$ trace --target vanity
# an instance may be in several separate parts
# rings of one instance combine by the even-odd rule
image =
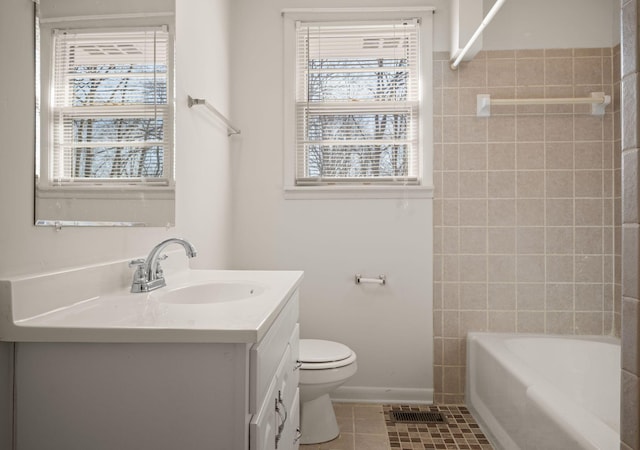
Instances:
[[[124,261],[47,274],[0,281],[0,339],[15,343],[14,374],[14,440],[16,450],[132,449],[297,450],[299,435],[298,350],[298,290],[303,274],[297,271],[237,271],[189,270],[183,255],[170,256],[165,268],[166,286],[151,292],[129,293],[132,273]]]

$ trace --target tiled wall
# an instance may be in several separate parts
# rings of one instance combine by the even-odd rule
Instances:
[[[639,92],[639,52],[640,46],[638,4],[636,0],[622,0],[622,7],[622,150],[622,240],[623,244],[622,265],[622,341],[621,450],[640,449],[640,284],[639,280],[640,264],[640,225],[638,172],[640,148],[640,121],[638,96]]]
[[[496,98],[585,97],[596,91],[611,95],[616,86],[615,48],[480,52],[472,61],[451,72],[447,53],[434,54],[434,171],[435,189],[434,212],[434,318],[435,402],[454,403],[463,402],[465,363],[465,338],[468,331],[524,332],[559,334],[612,334],[620,327],[620,306],[616,306],[615,255],[620,253],[620,238],[616,239],[616,198],[621,196],[615,184],[620,162],[619,133],[614,132],[615,105],[608,106],[604,117],[591,116],[589,105],[519,106],[493,107],[491,118],[476,118],[476,94],[490,94]]]

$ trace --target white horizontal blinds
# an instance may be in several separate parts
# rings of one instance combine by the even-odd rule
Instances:
[[[301,22],[297,23],[296,162],[296,181],[297,185],[335,183],[405,183],[418,182],[418,125],[419,121],[418,48],[419,23],[415,20],[389,22],[327,23]]]
[[[51,113],[53,130],[52,165],[52,180],[56,182],[129,182],[148,184],[168,184],[170,165],[172,124],[168,100],[169,84],[169,32],[159,27],[130,30],[88,31],[82,30],[54,30],[53,92]]]

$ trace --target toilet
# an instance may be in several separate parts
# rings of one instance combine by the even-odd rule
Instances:
[[[300,378],[299,382],[301,407],[300,416],[301,444],[313,444],[325,442],[335,439],[340,433],[329,394],[340,386],[357,372],[356,354],[347,346],[337,342],[314,339],[301,339],[299,352],[300,372]]]

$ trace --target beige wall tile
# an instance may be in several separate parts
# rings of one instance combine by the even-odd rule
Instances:
[[[549,311],[572,311],[574,308],[574,283],[568,283],[558,284],[548,283],[546,286],[546,299],[545,308]]]
[[[459,120],[459,142],[486,142],[487,138],[487,122],[485,118],[469,117],[462,116]]]
[[[516,315],[515,311],[490,311],[488,315],[488,331],[493,332],[509,333],[516,331]]]
[[[460,226],[486,226],[487,222],[487,199],[471,199],[469,200],[460,200],[459,205],[460,209],[459,214],[459,222]]]
[[[545,213],[545,202],[541,199],[516,199],[517,217],[517,224],[520,226],[540,226],[544,225]]]
[[[546,170],[561,169],[574,169],[574,143],[553,143],[548,143],[545,150],[546,162]]]
[[[538,255],[518,255],[516,259],[517,275],[518,282],[545,282],[545,263],[544,256]]]
[[[570,171],[566,171],[548,171],[546,174],[546,194],[547,198],[573,198],[574,192],[574,172]]]
[[[640,216],[640,194],[638,188],[638,172],[639,162],[637,149],[626,150],[622,154],[622,173],[624,180],[622,195],[623,206],[622,210],[623,214],[623,223],[638,223]]]
[[[622,368],[627,371],[636,375],[640,374],[640,345],[637,344],[640,342],[640,302],[636,299],[624,297],[622,300],[622,331],[621,329],[622,352],[621,356],[622,360]]]
[[[604,130],[604,123],[602,118],[588,114],[583,114],[579,115],[576,115],[574,119],[574,136],[577,141],[600,141],[605,137],[603,136]]]
[[[471,331],[487,331],[487,311],[460,311],[460,337],[466,337],[467,333]]]
[[[545,333],[550,334],[574,334],[574,312],[563,312],[555,311],[553,312],[546,312],[545,315],[546,328]]]
[[[476,255],[467,255],[460,259],[460,280],[464,282],[476,282],[481,281],[483,282],[487,280],[487,257],[483,255],[482,256]]]
[[[543,198],[545,190],[545,173],[542,171],[518,171],[516,175],[516,187],[517,197],[522,198]]]
[[[488,286],[488,306],[489,310],[516,310],[516,283],[490,283]]]
[[[459,114],[459,90],[456,88],[445,88],[440,91],[441,96],[441,111],[442,115],[455,115]],[[434,115],[436,110],[434,105]]]
[[[489,254],[513,254],[516,250],[516,229],[513,227],[496,227],[487,229],[488,251]]]
[[[516,166],[518,170],[531,169],[544,169],[545,165],[545,151],[544,144],[540,143],[528,143],[518,142],[516,145]]]
[[[479,144],[474,144],[464,143],[459,145],[459,170],[485,170],[487,167],[487,145],[483,143]]]
[[[545,231],[543,227],[519,227],[517,234],[517,253],[522,254],[543,254],[545,251]]]
[[[516,119],[512,116],[508,116],[493,115],[487,119],[488,128],[488,142],[514,142],[516,134]]]
[[[573,85],[573,65],[571,59],[563,58],[550,58],[545,61],[545,85]],[[545,55],[549,57],[549,54]]]
[[[535,85],[544,85],[544,59],[540,58],[533,59],[516,59],[516,75],[517,85],[524,85],[528,86]]]
[[[574,260],[573,256],[557,255],[548,255],[546,258],[546,281],[554,283],[561,282],[574,282]]]
[[[603,81],[602,75],[603,69],[603,60],[599,55],[592,57],[576,57],[574,61],[574,70],[575,84],[580,85],[600,85]]]
[[[491,143],[487,145],[488,155],[488,170],[513,170],[516,168],[515,161],[516,150],[515,143]]]
[[[486,60],[479,58],[475,58],[472,60],[459,67],[459,83],[460,87],[484,87],[487,83],[487,65]]]
[[[459,228],[460,249],[460,253],[465,254],[483,254],[487,252],[487,228],[474,228]]]
[[[489,87],[510,86],[515,86],[516,72],[515,59],[489,59],[487,62],[487,83]]]
[[[629,225],[625,224],[622,229],[622,265],[624,269],[622,273],[622,295],[625,297],[638,299],[640,296],[640,266],[639,262],[640,256],[640,231],[638,225]]]
[[[603,282],[603,255],[579,255],[575,257],[575,282]]]
[[[575,169],[600,169],[605,168],[604,164],[605,160],[604,142],[600,141],[593,142],[575,142]],[[611,156],[608,161],[611,162]]]
[[[573,141],[574,118],[573,115],[565,114],[558,114],[554,115],[545,115],[545,141],[550,142]]]
[[[574,251],[574,233],[575,229],[572,227],[546,227],[546,239],[545,243],[546,247],[546,252],[549,254],[572,254]]]
[[[621,14],[621,38],[623,45],[621,47],[621,76],[638,71],[637,58],[638,60],[638,13],[636,0],[635,1],[621,2],[622,9]]]
[[[516,274],[515,265],[516,258],[515,255],[488,255],[488,282],[514,282]]]
[[[575,199],[575,222],[576,226],[603,226],[603,199]]]
[[[545,136],[545,120],[543,115],[519,115],[517,118],[517,131],[516,136],[518,142],[532,142],[543,141]]]
[[[546,213],[546,224],[549,226],[573,226],[574,218],[574,201],[571,199],[549,199],[545,201]]]
[[[488,173],[488,198],[515,198],[516,190],[515,175],[515,171],[492,171]]]
[[[576,197],[599,197],[603,196],[603,175],[601,170],[579,170],[575,172],[575,193]]]
[[[599,254],[603,253],[603,227],[575,227],[575,252],[578,254]]]
[[[539,312],[517,311],[517,331],[520,333],[545,333],[545,312]]]
[[[597,311],[602,312],[604,304],[603,301],[604,299],[603,284],[599,283],[579,283],[575,285],[575,311]]]
[[[460,310],[487,310],[487,287],[486,283],[465,283],[460,285]]]
[[[621,144],[623,150],[637,148],[639,145],[638,132],[639,134],[638,125],[638,73],[626,75],[623,79],[621,86],[622,108],[623,113],[621,117],[622,121],[622,140]]]
[[[575,314],[575,333],[581,335],[602,335],[604,327],[604,320],[602,312],[583,312],[577,311]]]
[[[517,288],[517,311],[544,311],[545,305],[545,283],[518,283]]]

